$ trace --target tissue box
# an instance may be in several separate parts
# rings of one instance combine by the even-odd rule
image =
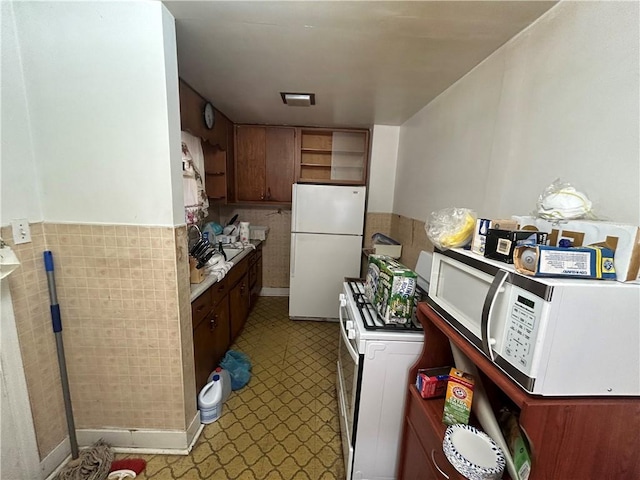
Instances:
[[[496,229],[489,229],[486,240],[484,257],[508,263],[513,263],[513,252],[517,246],[526,245],[533,245],[546,243],[547,239],[547,234],[543,232],[538,232],[517,230],[513,231]]]
[[[380,255],[370,255],[365,285],[365,294],[385,323],[407,323],[412,317],[415,292],[417,280],[417,274],[391,257]]]
[[[529,216],[513,216],[514,220],[518,221],[520,229],[545,231],[549,232],[549,246],[558,246],[561,239],[570,239],[572,247],[578,247],[596,244],[605,246],[615,252],[614,264],[616,273],[616,280],[623,282],[640,282],[640,227],[633,225],[591,220],[572,220],[553,223],[549,221]]]
[[[514,254],[514,266],[519,273],[536,276],[557,277],[573,277],[616,280],[616,274],[614,266],[614,252],[608,248],[600,247],[571,247],[567,248],[539,245],[517,247]]]

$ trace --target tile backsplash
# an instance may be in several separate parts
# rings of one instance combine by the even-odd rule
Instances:
[[[13,247],[22,264],[10,278],[10,288],[41,459],[65,438],[66,430],[54,341],[48,305],[49,299],[41,252],[47,249],[53,251],[58,298],[61,310],[65,348],[76,428],[133,428],[183,431],[195,413],[195,392],[189,294],[188,265],[186,261],[186,227],[119,226],[52,224],[32,224],[33,243]],[[3,239],[11,238],[10,232],[3,229]]]

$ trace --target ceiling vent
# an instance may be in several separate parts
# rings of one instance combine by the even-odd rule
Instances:
[[[282,99],[283,103],[289,106],[302,106],[307,107],[315,104],[315,94],[311,93],[296,93],[280,92]]]

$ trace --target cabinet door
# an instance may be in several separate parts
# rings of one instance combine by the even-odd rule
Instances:
[[[264,201],[266,194],[265,188],[266,174],[265,168],[266,148],[266,131],[265,127],[255,126],[236,126],[235,173],[236,199],[239,201]]]
[[[226,352],[229,346],[230,340],[229,304],[226,298],[223,301],[219,302],[213,310],[198,324],[193,333],[194,343],[194,356],[196,383],[197,392],[205,385],[208,376],[218,364]]]
[[[266,130],[266,201],[290,203],[292,200],[292,184],[294,183],[295,163],[295,129],[284,127],[268,127]]]
[[[229,296],[231,338],[231,343],[235,340],[243,327],[249,312],[250,304],[249,277],[247,272],[231,290]]]
[[[402,453],[400,469],[400,480],[421,480],[441,478],[449,478],[444,476],[438,477],[436,472],[433,468],[427,451],[425,452],[417,437],[417,436],[410,423],[405,422],[405,441],[403,445],[404,450]]]

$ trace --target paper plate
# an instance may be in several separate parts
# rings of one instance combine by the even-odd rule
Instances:
[[[502,451],[488,435],[472,426],[461,424],[457,424],[447,427],[443,441],[443,450],[447,458],[457,471],[470,480],[492,480],[501,478],[506,464],[505,458]]]

